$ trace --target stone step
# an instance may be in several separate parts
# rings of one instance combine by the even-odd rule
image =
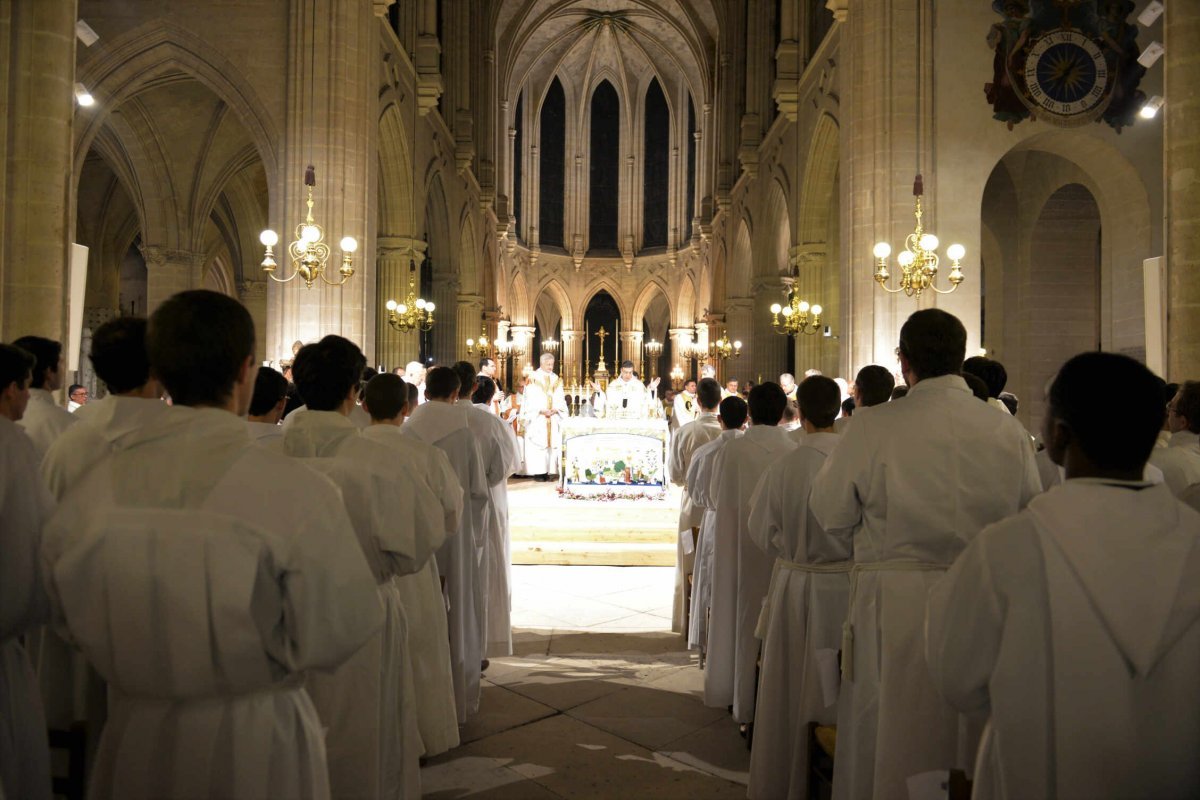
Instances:
[[[648,544],[673,545],[677,537],[676,525],[650,524],[644,523],[618,526],[605,524],[602,520],[558,520],[550,519],[534,521],[511,519],[510,524],[512,542],[573,542],[641,543]]]
[[[514,536],[511,552],[511,564],[518,565],[656,566],[674,566],[676,553],[673,541],[669,544],[632,542],[562,541],[517,541]]]

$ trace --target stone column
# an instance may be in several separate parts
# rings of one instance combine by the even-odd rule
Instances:
[[[239,283],[238,288],[238,295],[241,302],[249,311],[253,319],[256,333],[256,361],[261,362],[267,360],[274,360],[267,355],[266,341],[262,333],[266,330],[268,280],[246,280]]]
[[[73,138],[76,1],[72,0],[53,2],[26,2],[22,0],[0,0],[0,117],[7,121],[6,132],[0,135],[0,157],[4,166],[3,193],[0,203],[0,335],[5,342],[29,333],[63,341],[67,335],[66,298],[71,221],[69,196],[73,166]]]
[[[540,353],[534,352],[534,339],[535,327],[526,325],[512,325],[510,329],[511,340],[525,351],[521,356],[514,356],[513,363],[513,376],[514,384],[520,379],[526,366],[532,365],[536,369],[536,363]]]
[[[432,299],[435,304],[435,315],[438,319],[431,332],[430,354],[434,357],[436,364],[449,366],[453,364],[459,351],[458,340],[467,338],[467,334],[460,330],[457,308],[457,302],[460,285],[459,281],[451,275],[434,273],[433,280]],[[480,323],[478,315],[474,324]]]
[[[1167,286],[1167,380],[1178,381],[1200,379],[1200,87],[1196,84],[1200,70],[1200,7],[1195,3],[1174,2],[1167,5],[1164,21],[1165,46],[1164,89],[1167,102],[1164,111],[1164,169],[1167,176]]]
[[[564,328],[561,332],[562,342],[561,346],[560,373],[570,382],[570,379],[582,380],[583,369],[581,364],[582,356],[582,331],[570,330]]]
[[[633,362],[635,372],[641,373],[642,356],[641,345],[643,335],[642,331],[631,331],[623,330],[621,334],[620,351],[618,361],[629,360]]]
[[[176,293],[201,286],[201,270],[205,261],[204,254],[172,249],[153,245],[142,245],[140,249],[147,266],[147,314],[152,313],[164,301]]]
[[[714,362],[718,372],[718,376],[722,383],[729,378],[736,377],[741,383],[755,379],[754,369],[759,363],[759,350],[767,347],[766,337],[774,335],[768,330],[765,335],[753,327],[755,304],[755,299],[750,297],[733,297],[726,304],[726,324],[725,333],[732,340],[741,340],[743,344],[742,354],[740,358]]]
[[[476,353],[467,354],[466,349],[466,338],[477,340],[482,332],[486,330],[483,323],[483,308],[484,304],[482,296],[473,294],[459,294],[457,298],[457,327],[458,333],[455,350],[458,355],[457,359],[475,362],[482,357]]]
[[[385,303],[389,300],[406,303],[409,293],[410,263],[416,268],[413,296],[419,296],[419,273],[427,245],[424,241],[402,236],[380,236],[376,243],[378,273],[376,299],[378,305],[376,321],[375,348],[375,363],[384,365],[388,370],[400,367],[418,358],[420,346],[419,334],[411,331],[402,333],[390,326]]]

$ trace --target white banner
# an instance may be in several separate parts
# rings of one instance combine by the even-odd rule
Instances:
[[[89,248],[74,242],[71,246],[71,255],[68,280],[68,329],[67,370],[78,371],[81,357],[82,332]]]

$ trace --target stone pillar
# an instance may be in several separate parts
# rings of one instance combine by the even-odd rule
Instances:
[[[526,351],[521,356],[514,356],[513,363],[513,376],[514,384],[520,379],[526,367],[532,365],[536,369],[536,363],[540,353],[534,351],[534,339],[535,327],[526,325],[512,325],[510,329],[510,336],[515,345]]]
[[[164,301],[176,293],[201,286],[201,270],[205,261],[204,253],[195,253],[151,245],[142,245],[140,249],[147,266],[147,314],[152,313]]]
[[[564,328],[561,332],[562,342],[561,347],[560,372],[569,383],[573,380],[582,380],[583,371],[581,362],[582,358],[582,331],[570,330]]]
[[[1167,261],[1168,300],[1167,317],[1167,380],[1178,381],[1200,379],[1200,88],[1196,81],[1200,68],[1200,7],[1195,3],[1174,2],[1167,5],[1164,21],[1165,44],[1164,91],[1167,100],[1164,112],[1164,169],[1167,176]]]
[[[367,221],[375,219],[376,194],[372,177],[377,152],[378,118],[377,78],[378,62],[378,22],[370,3],[329,0],[295,0],[289,4],[287,93],[288,105],[279,177],[269,216],[270,227],[279,233],[279,275],[284,278],[294,272],[286,249],[305,213],[305,169],[308,164],[315,166],[314,217],[332,251],[326,268],[336,275],[341,256],[339,241],[346,235],[359,241],[354,258],[355,275],[342,286],[329,286],[318,280],[310,290],[299,278],[287,284],[272,283],[268,297],[267,353],[272,360],[288,354],[293,340],[314,341],[331,332],[344,336],[373,353],[376,320],[384,311],[376,308],[375,243]]]
[[[754,373],[755,365],[759,364],[758,353],[760,349],[767,347],[764,335],[753,327],[755,304],[755,299],[750,297],[732,297],[726,304],[726,324],[725,333],[732,340],[741,340],[743,344],[742,354],[740,358],[714,362],[718,372],[718,376],[722,383],[727,379],[736,377],[740,383],[757,378]],[[768,329],[767,336],[773,335]]]
[[[475,362],[482,357],[477,353],[467,354],[466,349],[466,338],[477,340],[481,333],[487,329],[484,324],[483,311],[484,302],[482,296],[473,294],[459,294],[457,298],[457,327],[458,333],[456,347],[457,359]],[[493,341],[489,335],[489,342]]]
[[[629,360],[633,362],[635,372],[641,374],[642,366],[642,353],[641,346],[643,335],[643,331],[635,331],[623,330],[621,333],[620,352],[618,361]]]
[[[246,280],[241,282],[238,287],[238,296],[240,301],[249,311],[254,322],[256,334],[256,360],[260,363],[266,360],[273,360],[267,355],[266,340],[262,333],[266,330],[268,280]]]
[[[76,1],[42,2],[0,0],[0,118],[7,120],[6,131],[0,135],[0,158],[4,168],[3,193],[0,203],[0,336],[5,342],[29,333],[64,341],[67,333],[66,294],[71,229],[69,193],[73,166],[73,138]]]
[[[420,115],[424,116],[432,109],[436,107],[443,90],[443,82],[440,70],[441,46],[437,33],[437,0],[416,0],[417,9],[416,13],[417,35],[414,59],[414,64],[417,74],[417,93]]]
[[[457,360],[460,339],[465,339],[468,334],[460,330],[457,303],[460,286],[459,281],[451,275],[434,273],[433,280],[432,299],[435,304],[435,315],[438,319],[431,332],[430,354],[434,357],[436,364],[450,366]],[[475,317],[475,326],[479,325],[479,316]]]
[[[423,261],[427,244],[421,240],[398,236],[380,236],[376,243],[378,273],[376,299],[378,305],[376,321],[375,348],[375,364],[382,364],[390,370],[417,359],[419,355],[419,334],[415,332],[399,332],[390,325],[385,305],[388,300],[395,300],[399,303],[406,303],[409,291],[410,263],[416,268],[415,283],[412,291],[419,297],[419,270]]]

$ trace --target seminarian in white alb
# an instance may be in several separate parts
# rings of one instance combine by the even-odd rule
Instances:
[[[0,800],[392,800],[553,797],[814,800],[1176,800],[1200,798],[1200,135],[1200,2],[1189,0],[0,0],[0,584]]]

